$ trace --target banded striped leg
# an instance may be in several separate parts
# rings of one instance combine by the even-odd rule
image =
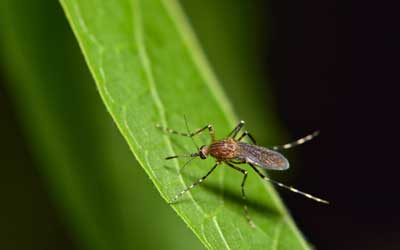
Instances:
[[[237,126],[229,133],[227,137],[234,138],[235,138],[238,133],[243,127],[245,124],[245,123],[242,119]]]
[[[238,141],[240,141],[246,136],[248,136],[252,142],[256,145],[257,145],[255,138],[247,131],[245,131],[238,139]]]
[[[317,136],[319,135],[319,131],[315,131],[315,132],[297,140],[293,142],[278,146],[273,146],[272,149],[275,150],[288,149],[298,145],[300,145],[306,142],[311,140]]]
[[[195,187],[203,182],[216,168],[219,164],[217,162],[209,171],[206,175],[202,177],[188,187],[186,188],[175,196],[169,203],[170,204],[175,203],[181,196]]]
[[[329,204],[329,202],[327,201],[311,195],[311,194],[306,193],[284,184],[273,180],[264,175],[253,165],[249,163],[250,166],[256,171],[259,176],[265,180],[270,182],[278,186],[289,190],[295,193],[297,193],[315,201],[327,204]]]
[[[215,133],[212,125],[210,124],[209,124],[202,128],[196,130],[196,131],[188,133],[180,132],[177,131],[169,128],[163,127],[161,125],[157,124],[156,127],[164,131],[165,132],[174,134],[188,137],[192,137],[199,134],[205,130],[208,129],[211,137],[213,142],[214,140],[215,142]]]
[[[248,173],[247,171],[241,168],[237,167],[232,164],[228,162],[226,162],[227,165],[236,170],[240,172],[244,175],[243,178],[241,185],[242,198],[244,201],[244,213],[247,220],[250,225],[250,226],[254,228],[255,226],[254,222],[251,219],[248,212],[247,201],[246,194],[245,196],[245,191],[244,187],[246,179],[247,179]]]

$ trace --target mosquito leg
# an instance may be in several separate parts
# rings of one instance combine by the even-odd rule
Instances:
[[[181,196],[195,187],[200,184],[215,170],[218,165],[218,163],[216,163],[209,171],[206,175],[202,177],[188,187],[186,188],[175,196],[169,203],[170,204],[175,203]]]
[[[293,142],[278,146],[273,146],[272,149],[275,150],[288,149],[298,145],[300,145],[306,142],[311,140],[317,136],[318,136],[319,132],[320,131],[315,131],[315,132],[297,140]]]
[[[247,131],[245,131],[238,139],[237,141],[241,141],[245,136],[248,136],[252,142],[256,145],[257,145],[255,138]]]
[[[292,187],[288,186],[284,184],[271,179],[264,175],[253,165],[249,163],[248,163],[257,173],[261,178],[274,184],[278,186],[289,190],[295,193],[297,193],[299,194],[315,201],[327,204],[329,204],[329,202],[327,201],[311,195],[311,194],[306,193]]]
[[[163,127],[160,125],[158,124],[155,126],[165,132],[178,135],[189,137],[192,137],[201,133],[205,130],[208,129],[211,137],[214,142],[215,138],[215,133],[212,125],[210,124],[207,125],[202,128],[196,130],[196,131],[188,133],[183,132],[179,132],[175,130],[169,128]]]
[[[238,133],[243,127],[245,124],[246,123],[242,120],[243,121],[240,121],[238,125],[229,133],[227,137],[234,138],[235,138]]]
[[[243,178],[241,185],[241,188],[242,198],[244,201],[244,213],[247,220],[250,225],[250,226],[254,228],[255,226],[254,222],[251,219],[248,212],[247,202],[247,198],[246,198],[244,186],[248,175],[248,172],[244,169],[238,167],[228,162],[226,162],[227,165],[236,170],[240,172],[244,175]]]

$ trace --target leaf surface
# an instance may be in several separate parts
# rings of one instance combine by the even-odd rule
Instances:
[[[150,177],[164,199],[170,201],[174,196],[206,173],[213,166],[213,160],[194,160],[181,175],[178,170],[185,160],[164,161],[165,157],[173,154],[194,152],[196,150],[189,138],[165,135],[154,126],[159,124],[184,132],[186,128],[182,117],[186,114],[192,129],[211,123],[215,128],[217,137],[221,138],[227,135],[238,121],[207,63],[181,10],[175,1],[159,0],[78,1],[70,0],[62,0],[62,4],[80,45],[104,102],[137,159]],[[271,186],[265,183],[251,172],[245,189],[248,196],[250,213],[256,225],[256,230],[250,227],[243,214],[243,202],[240,195],[240,184],[242,177],[240,173],[221,165],[201,186],[186,194],[173,207],[208,249],[308,249],[308,246],[294,225]],[[209,136],[205,133],[195,138],[199,144],[208,144]]]
[[[25,0],[17,1],[5,0],[0,2],[0,35],[1,65],[7,79],[7,94],[11,97],[30,151],[34,158],[36,170],[31,172],[42,174],[40,179],[46,181],[46,190],[54,200],[62,222],[67,225],[72,244],[76,249],[117,250],[140,249],[187,249],[188,244],[198,250],[202,245],[186,226],[160,198],[155,188],[135,160],[106,110],[102,102],[60,5],[55,1],[39,0],[35,1]],[[33,216],[41,218],[36,205],[16,209],[27,214],[16,219],[9,215],[9,222],[16,220],[12,228],[5,228],[11,239],[5,241],[4,249],[16,249],[14,245],[7,248],[7,242],[12,242],[13,228],[18,228],[18,222],[31,234],[23,235],[24,230],[18,230],[17,236],[19,249],[64,249],[68,247],[45,234],[47,230],[56,230],[38,218],[30,219]],[[15,205],[14,200],[24,200],[28,203],[41,202],[34,197],[19,197],[11,190],[5,190],[10,198],[10,206]],[[22,178],[8,181],[29,196]],[[45,242],[40,243],[36,235],[44,235]],[[6,161],[4,168],[13,168],[13,165]],[[25,217],[29,218],[25,223],[19,221]],[[57,235],[63,232],[52,232]],[[18,174],[28,174],[22,171]]]

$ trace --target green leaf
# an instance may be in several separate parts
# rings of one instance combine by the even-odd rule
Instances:
[[[177,153],[193,152],[195,149],[188,138],[171,137],[161,133],[154,125],[158,123],[179,130],[186,131],[182,115],[187,114],[191,127],[199,127],[211,123],[215,126],[217,137],[223,137],[230,132],[237,121],[226,98],[209,68],[179,7],[175,1],[159,0],[79,1],[63,0],[62,4],[78,40],[104,102],[137,159],[153,181],[163,198],[169,200],[209,170],[213,164],[212,160],[192,162],[181,175],[177,172],[185,160],[165,161],[163,157]],[[308,249],[308,246],[296,228],[270,185],[266,184],[253,173],[249,176],[246,191],[248,195],[250,213],[257,227],[253,230],[247,222],[243,214],[243,204],[240,194],[241,174],[221,165],[202,186],[187,194],[173,207],[203,243],[210,249]],[[206,134],[196,140],[204,144],[210,140]]]
[[[278,139],[279,132],[278,117],[275,111],[275,101],[266,83],[270,81],[263,67],[265,63],[266,45],[270,40],[266,38],[268,31],[265,22],[266,17],[262,10],[267,10],[268,3],[261,1],[256,2],[223,0],[204,0],[200,1],[192,0],[181,1],[181,2],[197,36],[205,50],[210,63],[218,74],[220,81],[240,118],[246,121],[247,128],[251,130],[252,134],[257,136],[257,141],[262,145],[272,145],[282,143],[282,138]],[[286,177],[290,173],[285,173]]]
[[[133,158],[125,142],[104,107],[59,3],[55,1],[39,0],[35,1],[25,0],[17,1],[5,0],[0,2],[0,44],[2,69],[7,71],[7,90],[12,97],[27,139],[41,174],[47,182],[47,190],[58,203],[63,220],[69,227],[70,233],[75,239],[73,245],[83,249],[109,250],[146,249],[187,249],[188,245],[199,249],[201,244],[185,225],[161,199],[148,178]],[[33,236],[20,235],[18,230],[18,239],[35,239],[17,243],[27,246],[21,249],[36,249],[41,246]],[[51,243],[54,239],[48,239],[42,246],[59,249],[62,242]],[[37,233],[48,226],[38,223],[33,230]],[[28,206],[26,213],[34,216],[41,211],[30,211]],[[13,180],[16,184],[26,188],[19,180]],[[15,195],[12,190],[7,190],[7,196]],[[28,197],[31,201],[36,202],[35,197]],[[16,249],[7,245],[3,249]],[[27,221],[28,231],[32,231]],[[3,167],[13,168],[12,164]]]

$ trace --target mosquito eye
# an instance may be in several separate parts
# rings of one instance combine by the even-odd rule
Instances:
[[[204,145],[200,147],[199,155],[201,159],[206,159],[207,157],[205,153],[204,154],[203,149],[205,146]]]
[[[203,152],[201,150],[199,154],[199,155],[201,159],[206,159],[207,158]]]

